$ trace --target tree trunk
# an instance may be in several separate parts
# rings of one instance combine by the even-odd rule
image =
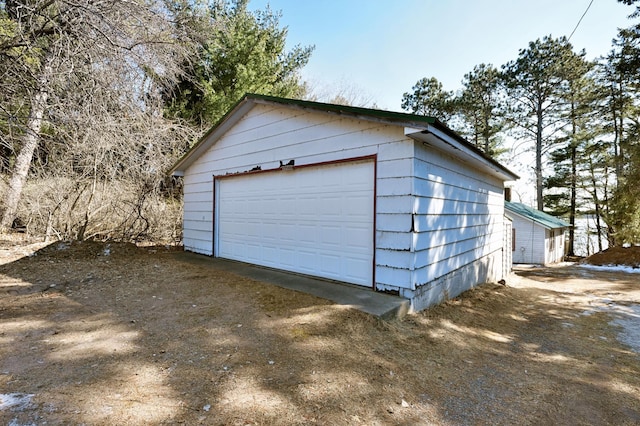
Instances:
[[[44,114],[49,95],[47,89],[51,67],[47,59],[39,80],[37,91],[34,96],[31,103],[31,111],[27,122],[23,145],[17,156],[14,168],[5,197],[4,204],[5,208],[0,223],[0,232],[4,231],[10,228],[15,218],[18,207],[34,153],[38,145],[40,138],[40,132]]]
[[[543,117],[542,106],[540,103],[537,108],[536,139],[536,164],[535,168],[536,182],[537,209],[542,212],[544,208],[543,191],[542,157],[543,134]]]
[[[570,205],[569,220],[570,226],[569,230],[568,255],[573,257],[575,254],[575,227],[577,208],[577,149],[574,143],[572,144],[571,151],[571,166],[572,170],[571,172]]]
[[[572,100],[571,105],[571,128],[570,155],[571,166],[570,185],[570,200],[569,223],[570,223],[568,247],[567,252],[568,256],[574,256],[575,254],[574,244],[575,236],[575,227],[577,204],[577,147],[578,143],[577,138],[577,130],[575,104]]]
[[[589,167],[591,182],[593,190],[592,195],[594,205],[594,209],[596,225],[596,229],[598,241],[598,245],[599,251],[602,251],[602,231],[601,222],[600,218],[602,213],[601,208],[601,202],[599,198],[597,190],[598,184],[592,159],[589,156]],[[605,195],[606,193],[606,187],[605,189]]]

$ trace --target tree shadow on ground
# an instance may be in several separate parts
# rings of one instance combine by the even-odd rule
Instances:
[[[543,275],[521,278],[529,284],[516,287],[484,285],[444,304],[401,321],[385,322],[365,314],[315,297],[248,279],[207,266],[185,263],[167,251],[114,244],[89,243],[62,245],[55,243],[34,255],[0,267],[0,387],[5,393],[34,394],[29,406],[0,409],[0,421],[5,423],[90,424],[444,424],[632,424],[640,422],[640,361],[637,354],[618,342],[608,312],[596,309],[593,298],[569,289],[578,289],[576,280],[589,280],[593,294],[619,293],[621,299],[634,300],[632,277],[612,282],[595,277],[564,276],[548,278]],[[535,286],[538,277],[545,286]]]

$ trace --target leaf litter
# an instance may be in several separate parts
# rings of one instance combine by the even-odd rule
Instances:
[[[0,388],[3,394],[0,423],[9,424],[283,424],[422,424],[439,425],[494,424],[637,424],[640,420],[640,360],[634,340],[628,340],[623,330],[636,326],[640,291],[636,275],[617,271],[585,270],[571,263],[548,268],[517,268],[505,286],[486,284],[432,309],[390,323],[316,297],[266,284],[216,269],[205,258],[164,247],[137,247],[128,243],[60,242],[48,245],[1,241],[0,246],[0,364]],[[28,402],[12,404],[5,395],[28,398]]]

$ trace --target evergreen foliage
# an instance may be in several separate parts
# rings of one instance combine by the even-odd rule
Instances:
[[[249,0],[237,0],[232,3],[217,2],[204,10],[192,8],[191,13],[198,15],[201,28],[196,54],[183,63],[184,72],[179,82],[164,94],[168,115],[182,118],[204,128],[210,127],[247,93],[251,93],[298,98],[302,96],[304,88],[299,79],[299,72],[307,63],[314,48],[297,46],[289,51],[285,49],[287,29],[279,26],[279,15],[268,9],[251,13],[247,8]]]

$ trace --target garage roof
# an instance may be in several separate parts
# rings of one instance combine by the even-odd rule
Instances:
[[[409,137],[437,147],[450,152],[462,159],[481,166],[505,180],[517,180],[518,176],[468,142],[461,136],[433,117],[381,110],[285,98],[254,94],[247,94],[185,154],[169,171],[170,175],[181,176],[189,166],[247,113],[256,104],[279,105],[295,108],[348,116],[363,120],[380,122],[404,127],[405,134]]]

